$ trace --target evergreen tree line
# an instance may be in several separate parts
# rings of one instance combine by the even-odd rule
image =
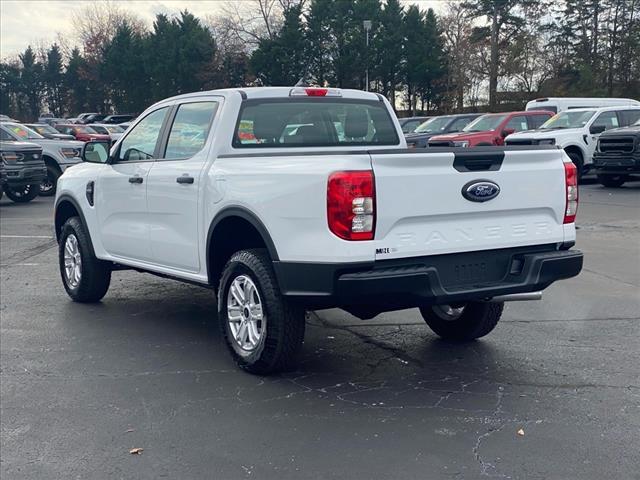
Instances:
[[[466,0],[449,3],[440,14],[395,0],[253,0],[252,4],[262,15],[239,11],[201,19],[186,11],[177,16],[157,15],[151,27],[113,3],[88,8],[74,26],[79,33],[79,46],[69,47],[65,41],[26,50],[14,58],[0,61],[0,112],[22,120],[32,120],[45,111],[60,117],[86,111],[138,113],[157,100],[181,93],[218,88],[258,85],[293,85],[303,78],[318,84],[347,88],[369,89],[387,96],[400,111],[419,112],[454,112],[472,109],[501,110],[521,107],[526,100],[539,96],[615,96],[640,97],[640,0]],[[371,21],[368,43],[363,21]]]

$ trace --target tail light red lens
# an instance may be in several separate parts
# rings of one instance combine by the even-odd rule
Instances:
[[[375,187],[373,171],[366,171],[352,171],[336,172],[330,175],[328,182],[327,197],[327,213],[329,230],[341,239],[354,241],[361,240],[373,240],[375,232]]]
[[[575,221],[578,205],[578,180],[577,169],[574,163],[570,162],[565,162],[564,165],[565,173],[566,195],[566,203],[564,219],[563,223],[565,224],[574,223]]]

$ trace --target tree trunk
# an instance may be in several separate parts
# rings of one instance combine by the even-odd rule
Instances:
[[[493,6],[491,32],[490,55],[489,95],[489,105],[490,111],[495,111],[497,104],[497,93],[498,71],[498,35],[499,31],[498,14],[497,0],[493,0]]]

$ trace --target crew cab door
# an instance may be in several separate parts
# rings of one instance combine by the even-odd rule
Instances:
[[[163,107],[150,113],[127,132],[110,163],[102,170],[96,182],[95,199],[101,239],[105,249],[111,256],[138,261],[151,261],[147,212],[147,183],[148,174],[158,154],[159,142],[169,107]]]
[[[597,115],[589,127],[589,141],[585,142],[587,145],[587,153],[584,164],[589,164],[593,162],[593,155],[597,145],[597,141],[601,133],[607,130],[621,126],[616,111],[604,111]]]
[[[220,97],[200,97],[196,100],[182,102],[174,106],[169,117],[161,148],[160,159],[154,163],[148,175],[147,194],[150,251],[154,263],[161,266],[197,273],[200,269],[199,238],[206,238],[206,232],[199,232],[199,216],[202,212],[198,201],[204,189],[203,172],[209,158],[208,154],[212,141],[210,133],[221,101]]]

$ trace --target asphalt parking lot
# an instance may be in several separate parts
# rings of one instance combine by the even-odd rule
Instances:
[[[235,369],[218,333],[214,300],[211,291],[130,271],[114,273],[111,290],[100,305],[76,305],[66,297],[59,278],[56,245],[51,232],[52,200],[40,198],[24,206],[3,199],[0,204],[1,316],[1,472],[2,479],[138,478],[301,479],[470,479],[490,477],[520,479],[640,479],[640,183],[613,190],[591,185],[582,186],[577,247],[585,252],[585,268],[579,277],[553,285],[539,302],[510,303],[497,330],[484,339],[465,346],[446,343],[434,337],[415,310],[385,314],[365,323],[337,310],[310,313],[300,368],[294,372],[260,379]],[[142,455],[129,454],[130,448],[143,448]]]

